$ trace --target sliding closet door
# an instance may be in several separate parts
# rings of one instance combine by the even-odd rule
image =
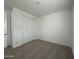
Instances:
[[[22,19],[20,18],[22,18],[20,13],[14,10],[12,13],[12,17],[11,21],[12,27],[12,47],[17,47],[23,44],[21,43],[22,41]]]
[[[21,46],[21,45],[30,41],[33,40],[33,32],[32,27],[33,29],[33,25],[34,19],[33,21],[30,17],[26,16],[28,15],[26,14],[21,11],[17,9],[13,9],[12,14],[11,21],[11,25],[12,29],[11,27],[12,31],[12,46],[13,48]]]
[[[22,42],[25,43],[30,41],[33,40],[32,29],[33,23],[32,25],[33,21],[33,20],[26,16],[22,15],[22,40],[23,38]]]

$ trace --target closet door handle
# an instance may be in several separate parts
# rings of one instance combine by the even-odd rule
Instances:
[[[8,34],[3,34],[6,35]]]

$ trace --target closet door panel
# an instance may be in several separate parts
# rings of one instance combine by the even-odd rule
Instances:
[[[13,9],[12,14],[11,25],[12,23],[11,27],[12,25],[12,44],[13,48],[21,46],[21,45],[30,41],[33,40],[33,22],[34,22],[31,18],[27,13],[23,12],[22,11],[17,9]]]
[[[12,45],[13,47],[17,47],[21,45],[22,43],[21,44],[22,38],[22,23],[21,14],[17,12],[15,13],[14,11],[13,15],[12,24]]]
[[[32,28],[31,30],[32,24],[32,20],[26,16],[22,16],[22,20],[23,26],[22,24],[23,28],[22,27],[23,35],[23,39],[24,43],[31,41],[33,39],[32,36]]]

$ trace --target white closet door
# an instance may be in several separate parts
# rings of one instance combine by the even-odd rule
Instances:
[[[26,12],[26,15],[24,11],[23,13],[22,11],[17,9],[13,9],[12,14],[12,15],[11,19],[12,17],[11,22],[12,26],[11,24],[12,28],[12,46],[13,48],[21,46],[21,45],[30,41],[33,40],[33,35],[32,30],[33,32],[32,27],[33,29],[33,23],[34,21],[33,20],[29,18],[29,15],[28,17]]]
[[[21,14],[18,12],[17,12],[13,14],[14,16],[14,17],[12,21],[12,45],[14,48],[22,45],[23,44],[28,42],[32,40],[33,39],[32,32],[32,26],[33,20],[32,20],[28,17],[25,15]]]
[[[32,21],[34,20],[32,20],[26,16],[23,15],[22,18],[22,24],[23,22],[22,27],[22,33],[23,31],[22,35],[23,41],[22,39],[23,43],[25,43],[31,41],[33,39],[32,36]]]
[[[17,12],[13,12],[12,17],[12,22],[11,20],[12,26],[12,47],[14,48],[19,46],[22,45],[22,23],[21,14]]]

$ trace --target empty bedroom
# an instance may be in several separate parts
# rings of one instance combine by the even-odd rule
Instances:
[[[4,59],[74,59],[74,0],[4,0]]]

